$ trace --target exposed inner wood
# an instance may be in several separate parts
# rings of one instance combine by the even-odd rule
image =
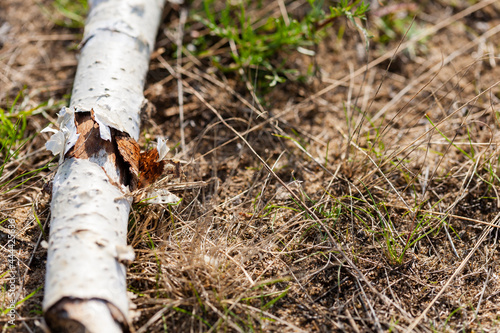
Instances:
[[[66,155],[66,159],[73,157],[83,159],[88,159],[92,156],[94,156],[103,149],[111,156],[113,160],[115,159],[113,146],[111,142],[100,139],[99,126],[95,120],[93,114],[90,112],[77,112],[75,115],[75,122],[77,127],[77,131],[80,135],[74,147],[70,149]]]
[[[131,178],[130,179],[130,186],[132,190],[137,188],[138,183],[139,171],[140,149],[138,143],[134,139],[127,135],[115,131],[119,133],[114,136],[116,141],[118,150],[120,155],[123,159],[124,163],[128,164]]]
[[[136,190],[138,182],[140,150],[138,143],[127,134],[111,128],[112,141],[103,140],[100,136],[99,125],[95,120],[93,111],[90,112],[79,112],[75,113],[75,120],[77,131],[80,135],[75,145],[68,152],[65,157],[69,158],[73,157],[81,159],[89,159],[95,161],[105,170],[108,176],[113,183],[118,183],[129,187],[131,191]]]

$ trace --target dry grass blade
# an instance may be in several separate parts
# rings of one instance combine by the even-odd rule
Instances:
[[[186,150],[185,137],[185,133],[184,129],[185,125],[184,120],[184,96],[183,91],[182,78],[180,74],[177,80],[178,85],[179,113],[180,128],[181,140],[181,146],[184,154]],[[177,34],[177,69],[179,72],[182,67],[182,44],[184,32],[184,28],[187,18],[188,10],[182,7],[181,12]]]

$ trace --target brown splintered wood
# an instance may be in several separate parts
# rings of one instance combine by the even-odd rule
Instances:
[[[159,155],[156,148],[140,154],[140,148],[137,142],[127,134],[111,128],[112,141],[103,140],[100,136],[99,125],[95,120],[93,111],[89,112],[79,112],[75,113],[75,120],[77,131],[80,135],[75,145],[68,152],[65,157],[70,158],[89,159],[98,158],[103,156],[103,150],[108,161],[117,168],[120,183],[124,185],[129,186],[132,191],[138,188],[145,187],[152,184],[160,177],[164,170],[166,162],[164,161],[157,162]]]
[[[136,189],[138,185],[139,175],[139,171],[140,149],[139,144],[132,138],[127,135],[121,134],[114,136],[117,145],[118,151],[124,162],[129,166],[128,168],[130,175],[130,186],[131,190]]]
[[[162,160],[158,162],[159,154],[156,148],[150,150],[140,154],[139,167],[139,188],[145,187],[153,183],[160,177],[163,172],[166,162]]]
[[[115,166],[117,174],[119,178],[119,183],[123,185],[129,186],[131,190],[135,190],[138,182],[139,148],[138,144],[126,134],[113,129],[111,129],[111,134],[112,138],[110,141],[104,140],[100,137],[99,125],[95,120],[93,111],[89,112],[79,112],[75,113],[75,121],[79,137],[74,145],[65,156],[66,158],[91,159],[101,160],[104,156],[108,163]],[[110,176],[110,181],[115,182]]]

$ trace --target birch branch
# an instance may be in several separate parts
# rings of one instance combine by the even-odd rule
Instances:
[[[126,264],[134,259],[133,251],[126,243],[127,229],[131,200],[127,194],[142,182],[147,185],[148,179],[139,179],[140,157],[139,148],[136,142],[139,136],[140,122],[139,114],[144,101],[143,90],[149,62],[162,12],[163,0],[90,0],[90,10],[86,25],[70,106],[61,110],[58,120],[59,131],[50,129],[54,134],[47,143],[47,148],[60,156],[60,164],[53,181],[51,209],[51,226],[49,243],[43,308],[47,325],[55,332],[128,332],[130,328],[129,304],[126,292]],[[159,162],[166,153],[165,149],[155,152],[155,163]]]

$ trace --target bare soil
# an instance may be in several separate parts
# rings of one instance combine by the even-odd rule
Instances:
[[[500,273],[498,239],[500,196],[499,144],[500,8],[499,1],[426,1],[418,5],[389,0],[381,5],[374,1],[366,25],[373,37],[366,50],[364,37],[347,19],[336,20],[312,57],[294,51],[276,56],[305,77],[301,81],[291,76],[272,90],[263,88],[251,69],[243,74],[221,71],[209,57],[184,52],[179,69],[175,57],[175,38],[179,25],[179,7],[168,4],[151,63],[145,94],[154,107],[144,114],[140,146],[145,150],[151,140],[168,137],[172,157],[182,161],[182,179],[163,178],[152,186],[168,188],[184,199],[175,207],[136,204],[131,215],[129,240],[136,251],[136,259],[128,269],[128,286],[135,308],[134,329],[138,332],[212,332],[217,331],[346,332],[459,332],[499,331]],[[68,104],[82,30],[55,24],[58,14],[50,1],[4,0],[0,4],[0,108],[9,109],[19,91],[24,91],[14,112],[40,107],[28,119],[25,137],[29,139],[14,161],[5,166],[12,183],[0,189],[0,220],[14,219],[18,232],[16,248],[19,261],[16,297],[20,301],[15,328],[9,328],[6,315],[0,315],[3,332],[43,332],[42,302],[46,254],[44,245],[50,231],[50,194],[42,190],[55,171],[45,166],[54,158],[43,148],[48,135],[39,131],[55,119],[60,106]],[[185,149],[182,149],[177,78],[164,66],[166,61],[183,77]],[[208,33],[202,25],[188,20],[182,40],[188,51],[195,37]],[[307,1],[285,1],[291,18],[302,16]],[[280,16],[279,2],[266,1],[256,15]],[[7,260],[0,261],[0,281],[3,285],[0,309],[5,307]],[[230,60],[230,46],[223,41],[207,50]],[[401,23],[403,28],[383,28],[382,19]],[[7,242],[6,229],[0,229],[0,245]],[[14,177],[42,168],[35,177]],[[202,10],[200,1],[193,2],[190,11]],[[6,258],[8,249],[2,245],[0,255]],[[389,29],[394,35],[384,39]],[[345,29],[341,39],[336,32]]]

